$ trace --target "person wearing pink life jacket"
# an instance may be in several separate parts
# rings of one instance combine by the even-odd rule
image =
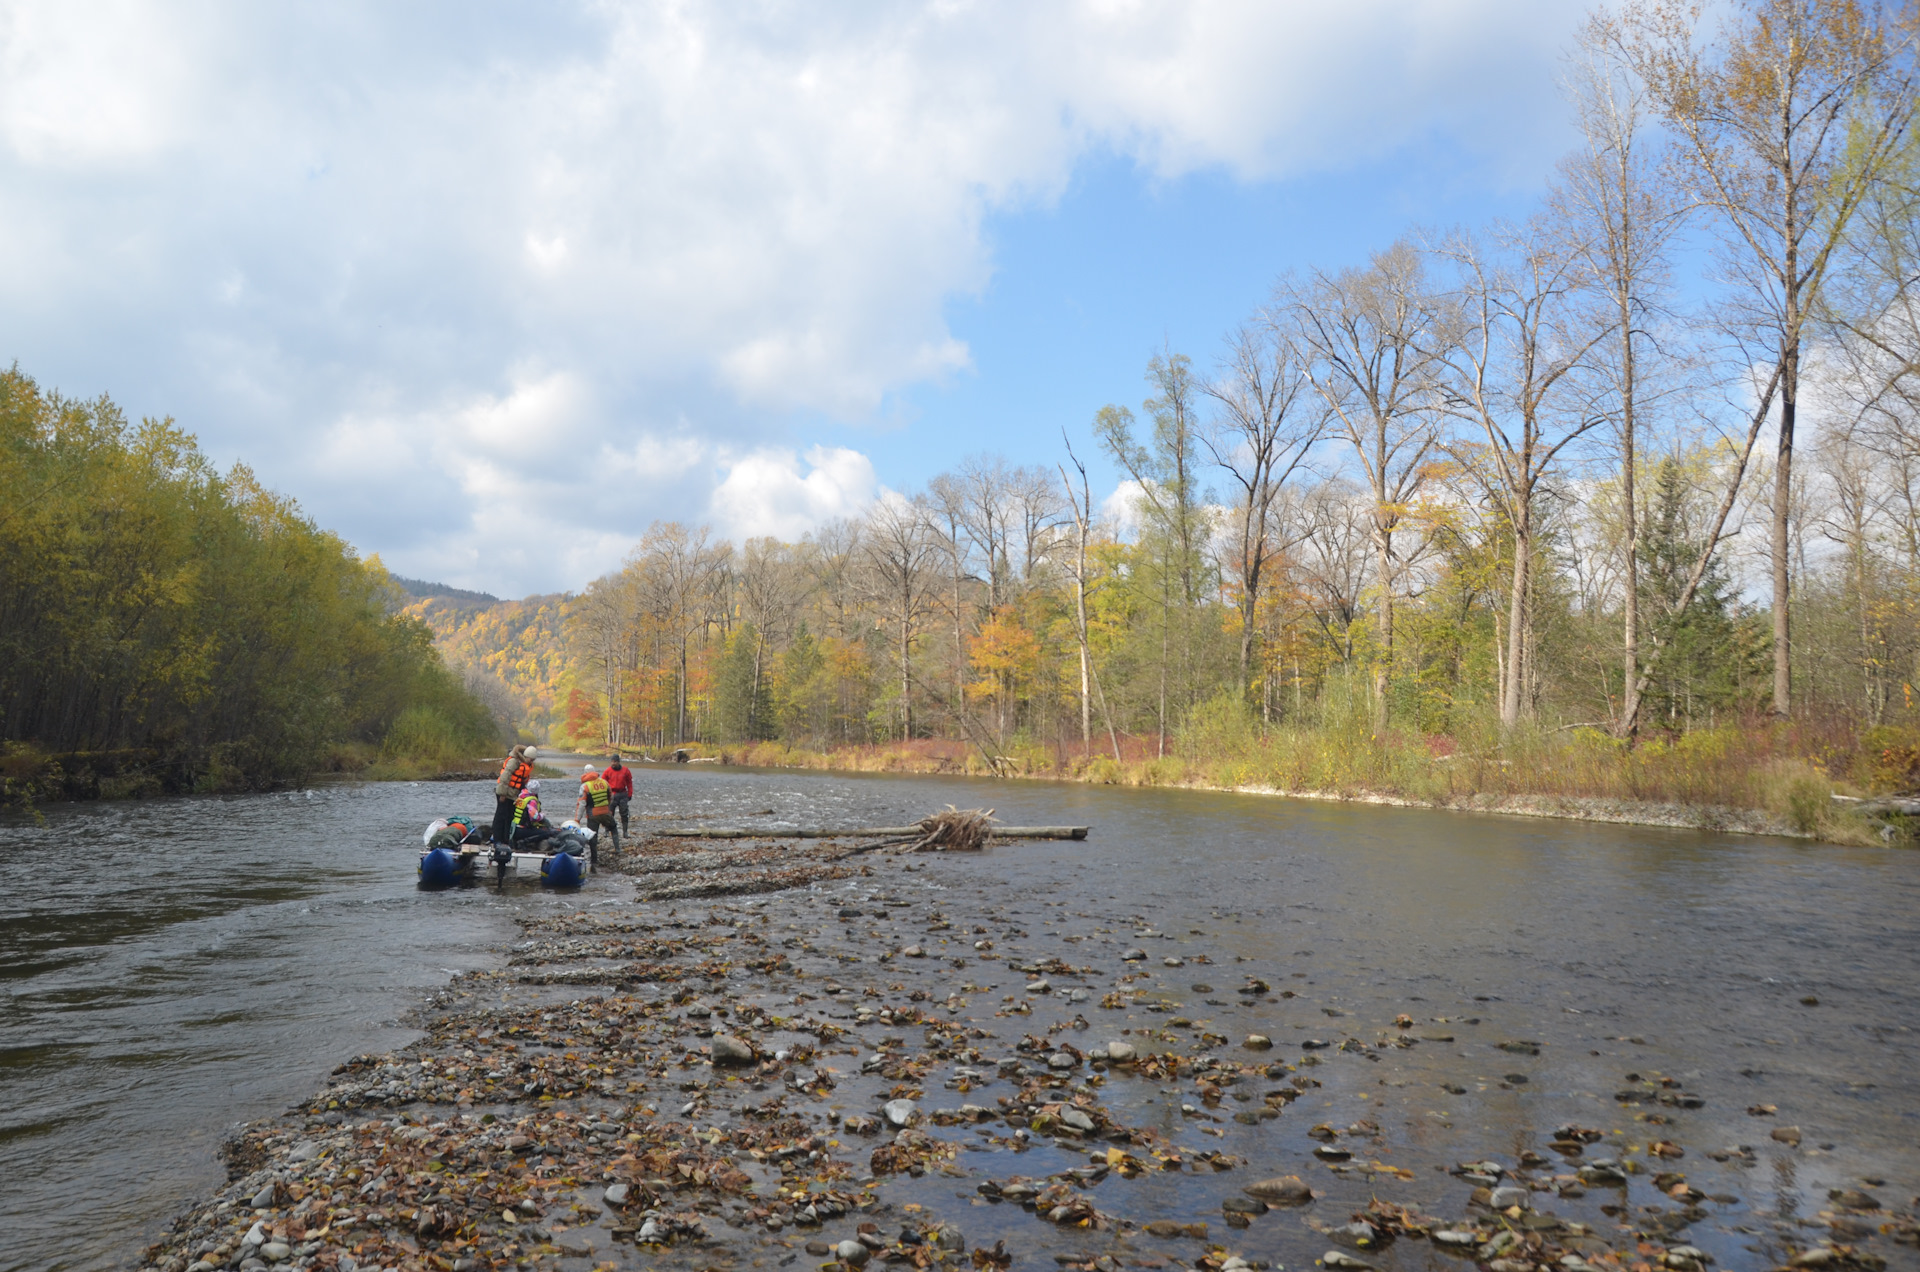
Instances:
[[[540,784],[537,780],[529,780],[525,789],[514,802],[511,841],[516,847],[530,850],[552,836],[553,829],[543,814],[539,798]]]

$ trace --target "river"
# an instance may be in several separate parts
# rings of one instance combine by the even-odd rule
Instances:
[[[1170,1004],[1233,1037],[1259,1027],[1284,1048],[1410,1013],[1431,1039],[1378,1067],[1328,1062],[1313,1098],[1344,1117],[1374,1110],[1400,1160],[1421,1170],[1538,1141],[1562,1121],[1631,1127],[1633,1110],[1610,1099],[1633,1076],[1666,1075],[1706,1100],[1667,1131],[1690,1151],[1683,1168],[1697,1187],[1740,1197],[1713,1248],[1723,1266],[1772,1266],[1740,1242],[1741,1214],[1812,1215],[1830,1188],[1868,1188],[1901,1207],[1920,1190],[1920,855],[1668,830],[1171,791],[943,779],[641,768],[636,807],[651,818],[719,821],[769,811],[787,823],[893,824],[947,804],[995,807],[1006,822],[1093,825],[1087,844],[1004,844],[979,857],[937,859],[918,879],[951,895],[974,892],[1024,925],[1028,945],[1088,962],[1138,940],[1190,966],[1157,974]],[[418,829],[436,813],[490,804],[484,784],[394,784],[269,795],[52,808],[41,827],[14,816],[0,831],[15,883],[0,905],[5,1001],[0,1023],[0,1270],[129,1266],[175,1210],[224,1179],[214,1151],[225,1132],[309,1094],[341,1060],[408,1041],[408,1014],[458,971],[494,965],[519,913],[626,902],[631,890],[613,876],[570,898],[529,888],[420,894],[411,881]],[[1254,968],[1300,998],[1248,1007],[1232,990]],[[1789,1122],[1805,1136],[1794,1152],[1767,1136]],[[1716,1165],[1704,1151],[1742,1145],[1755,1155]],[[1538,1044],[1537,1056],[1498,1049],[1513,1040]]]

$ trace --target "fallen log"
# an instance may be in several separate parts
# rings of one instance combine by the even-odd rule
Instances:
[[[920,836],[924,830],[919,824],[896,827],[832,829],[814,828],[760,830],[726,827],[661,828],[648,833],[659,837],[709,839],[782,839],[895,838]],[[1086,840],[1090,827],[1084,826],[1029,827],[994,826],[990,834],[995,838]]]
[[[1920,814],[1920,798],[1897,798],[1886,798],[1848,801],[1846,805],[1850,810],[1867,815],[1901,814],[1910,816]]]

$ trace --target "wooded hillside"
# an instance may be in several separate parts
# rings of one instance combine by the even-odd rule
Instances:
[[[563,630],[572,602],[565,594],[551,594],[504,602],[478,594],[435,588],[439,594],[414,599],[402,612],[427,624],[443,657],[469,690],[486,702],[512,732],[523,732],[531,738],[546,738],[554,722],[554,707],[570,665]]]
[[[9,779],[39,780],[47,755],[83,789],[118,791],[261,788],[287,783],[343,761],[341,747],[361,747],[360,762],[379,754],[472,757],[495,745],[497,729],[486,709],[446,671],[422,622],[392,613],[400,596],[377,561],[362,561],[342,540],[312,524],[291,501],[262,488],[245,467],[217,474],[187,434],[168,420],[130,423],[109,400],[73,401],[48,393],[16,369],[0,374],[0,482],[9,494],[0,515],[0,738],[7,742]]]

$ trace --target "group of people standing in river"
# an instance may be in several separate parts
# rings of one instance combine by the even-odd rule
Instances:
[[[540,782],[533,777],[537,746],[515,746],[505,758],[495,787],[496,805],[492,828],[493,841],[499,845],[543,840],[553,832],[539,805]],[[624,765],[618,752],[604,770],[585,765],[573,814],[591,836],[593,863],[597,866],[598,835],[604,830],[610,835],[616,855],[628,826],[633,788],[632,771]]]

